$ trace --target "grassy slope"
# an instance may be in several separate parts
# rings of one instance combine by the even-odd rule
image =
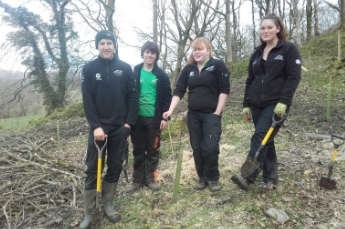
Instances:
[[[246,156],[249,145],[249,139],[253,130],[252,124],[243,122],[241,114],[241,103],[243,91],[243,62],[239,68],[233,67],[232,92],[223,116],[223,132],[220,144],[221,148],[220,164],[222,191],[214,194],[207,190],[195,192],[193,187],[197,179],[187,133],[183,135],[182,151],[184,156],[178,201],[174,205],[171,201],[176,163],[171,156],[170,144],[168,139],[162,143],[162,158],[160,162],[160,180],[162,184],[162,190],[154,194],[146,188],[131,195],[126,195],[124,181],[119,188],[119,195],[116,203],[123,216],[121,223],[114,225],[103,223],[104,228],[279,228],[340,228],[345,225],[340,219],[344,212],[344,208],[336,208],[333,202],[327,198],[332,194],[334,198],[343,196],[342,192],[321,190],[317,185],[320,176],[325,174],[325,169],[333,145],[327,141],[313,141],[302,139],[304,132],[316,132],[322,134],[329,134],[335,131],[344,131],[343,126],[338,124],[338,115],[345,111],[343,102],[344,86],[344,64],[342,69],[334,70],[334,66],[342,66],[333,59],[336,55],[336,39],[333,33],[314,40],[307,45],[301,48],[303,64],[309,71],[303,73],[303,78],[295,96],[295,102],[290,115],[289,120],[279,134],[276,141],[280,164],[280,186],[277,190],[266,193],[260,193],[254,185],[251,191],[247,193],[240,190],[230,181],[231,174],[239,172],[240,167]],[[264,214],[271,206],[283,210],[290,216],[290,220],[282,227]],[[324,120],[326,89],[330,82],[332,86],[332,114],[333,122],[328,123]],[[174,152],[179,150],[178,134],[179,130],[175,130],[174,139]],[[344,168],[344,162],[340,161],[337,169]]]
[[[266,193],[259,192],[255,184],[250,192],[245,192],[238,189],[230,180],[231,174],[239,172],[240,167],[246,157],[253,128],[251,123],[244,122],[241,114],[242,108],[241,104],[245,77],[246,60],[237,65],[232,66],[231,94],[223,115],[223,130],[221,142],[220,166],[222,190],[217,193],[212,193],[207,189],[200,191],[194,191],[193,187],[197,179],[186,127],[182,126],[182,139],[180,144],[179,140],[181,125],[177,120],[179,116],[178,111],[174,116],[171,122],[172,136],[172,144],[169,140],[169,135],[167,131],[162,132],[164,137],[161,146],[161,158],[159,166],[159,179],[163,189],[155,193],[145,188],[131,195],[126,194],[126,188],[129,186],[122,177],[119,182],[118,193],[115,203],[122,216],[121,223],[113,224],[104,219],[102,223],[102,228],[284,228],[342,228],[345,222],[340,220],[345,213],[343,198],[345,194],[342,190],[345,185],[341,175],[337,171],[345,169],[345,156],[339,155],[339,162],[336,166],[334,175],[338,182],[340,188],[336,191],[325,191],[318,188],[317,183],[321,175],[325,176],[330,153],[333,147],[330,142],[309,140],[303,139],[303,133],[308,132],[327,134],[334,132],[343,133],[345,129],[343,117],[344,107],[344,67],[337,69],[342,64],[333,60],[336,55],[335,34],[320,37],[301,49],[303,64],[309,71],[303,73],[303,78],[296,94],[289,118],[277,137],[276,142],[280,165],[279,176],[280,186],[277,190]],[[85,148],[87,136],[81,134],[77,141],[73,139],[63,145],[63,150],[77,156],[76,164],[83,167],[82,152]],[[174,154],[179,152],[183,153],[183,160],[180,184],[180,189],[177,203],[171,203],[176,167],[176,161]],[[271,206],[285,211],[291,219],[282,227],[264,214]],[[332,85],[332,122],[325,122],[325,108],[326,88],[330,81]],[[70,225],[77,225],[84,215],[81,210],[64,221],[64,229]],[[78,193],[78,207],[83,208],[83,201],[82,194]],[[71,115],[67,112],[60,115],[56,113],[55,118],[67,118]],[[181,112],[186,111],[186,105],[183,101],[177,109]],[[71,109],[77,108],[81,108],[80,104]],[[128,165],[132,164],[132,156]],[[47,120],[42,120],[38,123],[43,123]],[[173,144],[173,150],[169,147]]]

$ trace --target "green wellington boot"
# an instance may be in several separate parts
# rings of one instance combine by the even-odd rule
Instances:
[[[105,181],[103,181],[102,184],[102,197],[104,209],[105,214],[112,223],[115,223],[120,221],[121,220],[121,216],[119,212],[116,211],[113,203],[118,182],[113,183],[109,183]]]
[[[85,229],[89,227],[91,223],[92,219],[92,211],[95,207],[96,190],[92,189],[94,190],[85,190],[84,193],[84,199],[85,217],[83,221],[80,224],[78,228],[79,229]]]

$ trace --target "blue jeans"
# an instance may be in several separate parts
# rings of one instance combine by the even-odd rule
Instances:
[[[265,146],[261,151],[258,156],[257,160],[260,164],[260,166],[253,174],[245,178],[248,180],[253,183],[254,183],[258,176],[261,171],[263,172],[263,178],[264,182],[269,182],[278,183],[278,165],[276,152],[275,148],[274,137],[278,132],[282,124],[276,126]],[[262,141],[272,124],[272,117],[274,113],[273,111],[276,105],[277,104],[273,104],[266,107],[250,107],[255,128],[255,133],[251,138],[250,147],[250,151],[247,157],[254,158],[256,152],[260,146]],[[289,106],[286,111],[288,113]]]
[[[118,181],[122,170],[123,156],[127,151],[127,138],[129,134],[130,129],[123,126],[116,126],[118,127],[103,128],[104,132],[107,134],[108,138],[107,146],[105,148],[103,152],[102,163],[102,172],[104,167],[105,161],[105,155],[107,152],[107,170],[103,180],[109,183],[119,182]],[[95,145],[94,140],[93,130],[89,130],[88,144],[87,155],[85,164],[87,165],[85,185],[85,190],[97,189],[96,188],[98,151]],[[96,141],[100,149],[102,148],[105,142],[103,141]]]
[[[192,111],[189,111],[187,115],[187,120],[190,138],[190,141],[193,151],[194,160],[197,173],[201,181],[216,181],[219,179],[220,175],[218,168],[219,148],[219,142],[222,130],[221,129],[221,116],[210,113],[204,113]]]

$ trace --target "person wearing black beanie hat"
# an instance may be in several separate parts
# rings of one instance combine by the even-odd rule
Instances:
[[[114,203],[114,199],[124,160],[124,156],[127,152],[128,144],[127,140],[131,127],[136,123],[138,115],[138,97],[134,80],[132,69],[130,65],[122,61],[114,55],[115,38],[112,32],[105,30],[98,32],[95,38],[95,44],[100,56],[96,58],[83,66],[81,81],[82,95],[85,115],[90,127],[87,146],[86,157],[86,173],[84,192],[84,199],[85,217],[77,229],[84,229],[88,228],[92,222],[92,213],[96,205],[96,195],[99,195],[99,186],[97,181],[97,177],[98,165],[98,151],[104,147],[103,158],[107,167],[101,183],[103,208],[104,208],[104,215],[113,223],[121,221],[121,215],[115,208]]]
[[[104,39],[108,39],[112,41],[114,46],[115,46],[115,38],[112,32],[108,30],[103,30],[99,31],[96,35],[95,40],[95,45],[96,49],[98,49],[98,45],[101,40]]]

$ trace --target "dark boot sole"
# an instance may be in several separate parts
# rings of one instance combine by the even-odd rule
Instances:
[[[233,175],[231,178],[232,181],[239,186],[239,188],[245,191],[248,191],[249,189],[249,185],[247,185],[243,179],[242,177],[242,180],[239,176],[238,178],[238,175]]]

